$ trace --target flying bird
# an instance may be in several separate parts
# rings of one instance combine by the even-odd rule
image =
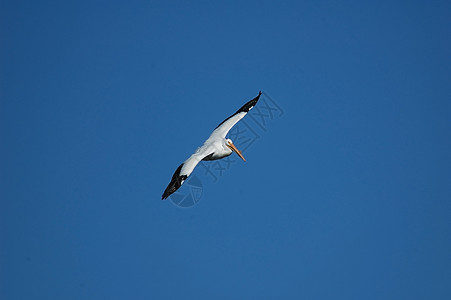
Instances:
[[[261,95],[261,90],[256,97],[245,104],[232,115],[219,124],[214,130],[204,144],[200,147],[185,161],[178,167],[173,175],[171,180],[164,192],[162,196],[162,200],[167,198],[181,187],[181,186],[201,160],[209,161],[210,160],[217,160],[229,156],[234,152],[244,161],[246,161],[241,152],[236,148],[231,139],[226,138],[227,134],[235,124],[243,118],[257,103]]]

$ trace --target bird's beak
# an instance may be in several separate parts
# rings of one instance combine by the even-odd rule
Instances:
[[[233,143],[230,143],[230,145],[228,145],[229,148],[237,153],[243,161],[246,161],[241,152],[237,149]]]

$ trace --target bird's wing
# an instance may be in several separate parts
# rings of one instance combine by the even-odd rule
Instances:
[[[220,138],[224,139],[232,127],[246,115],[249,111],[251,109],[255,106],[259,99],[261,95],[261,91],[260,91],[257,97],[256,97],[245,104],[236,112],[232,115],[219,124],[212,133],[209,138],[210,139],[216,139]]]
[[[210,147],[204,146],[200,148],[184,162],[178,167],[173,175],[171,180],[164,192],[162,196],[162,200],[166,199],[173,193],[181,187],[184,182],[193,171],[199,162],[205,157],[209,155],[211,151]]]

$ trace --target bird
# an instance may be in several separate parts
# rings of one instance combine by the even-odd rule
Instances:
[[[227,134],[237,122],[241,120],[257,103],[262,93],[261,90],[257,96],[245,104],[233,114],[220,123],[213,131],[209,137],[202,146],[197,149],[191,156],[180,165],[178,167],[174,173],[170,182],[162,195],[162,200],[167,199],[172,194],[178,190],[193,171],[200,161],[208,161],[221,159],[230,155],[234,152],[244,161],[246,161],[242,154],[233,143],[231,139],[226,138]]]

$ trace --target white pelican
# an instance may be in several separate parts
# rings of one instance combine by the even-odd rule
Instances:
[[[256,97],[245,104],[235,113],[226,119],[217,126],[209,137],[202,146],[197,149],[189,158],[178,167],[173,175],[171,180],[164,192],[162,196],[162,200],[167,198],[178,189],[179,189],[184,182],[193,171],[197,164],[202,160],[217,160],[231,155],[234,150],[244,162],[246,161],[241,152],[238,150],[230,139],[226,139],[227,134],[233,126],[245,116],[257,103],[261,95],[261,90],[257,97]]]

